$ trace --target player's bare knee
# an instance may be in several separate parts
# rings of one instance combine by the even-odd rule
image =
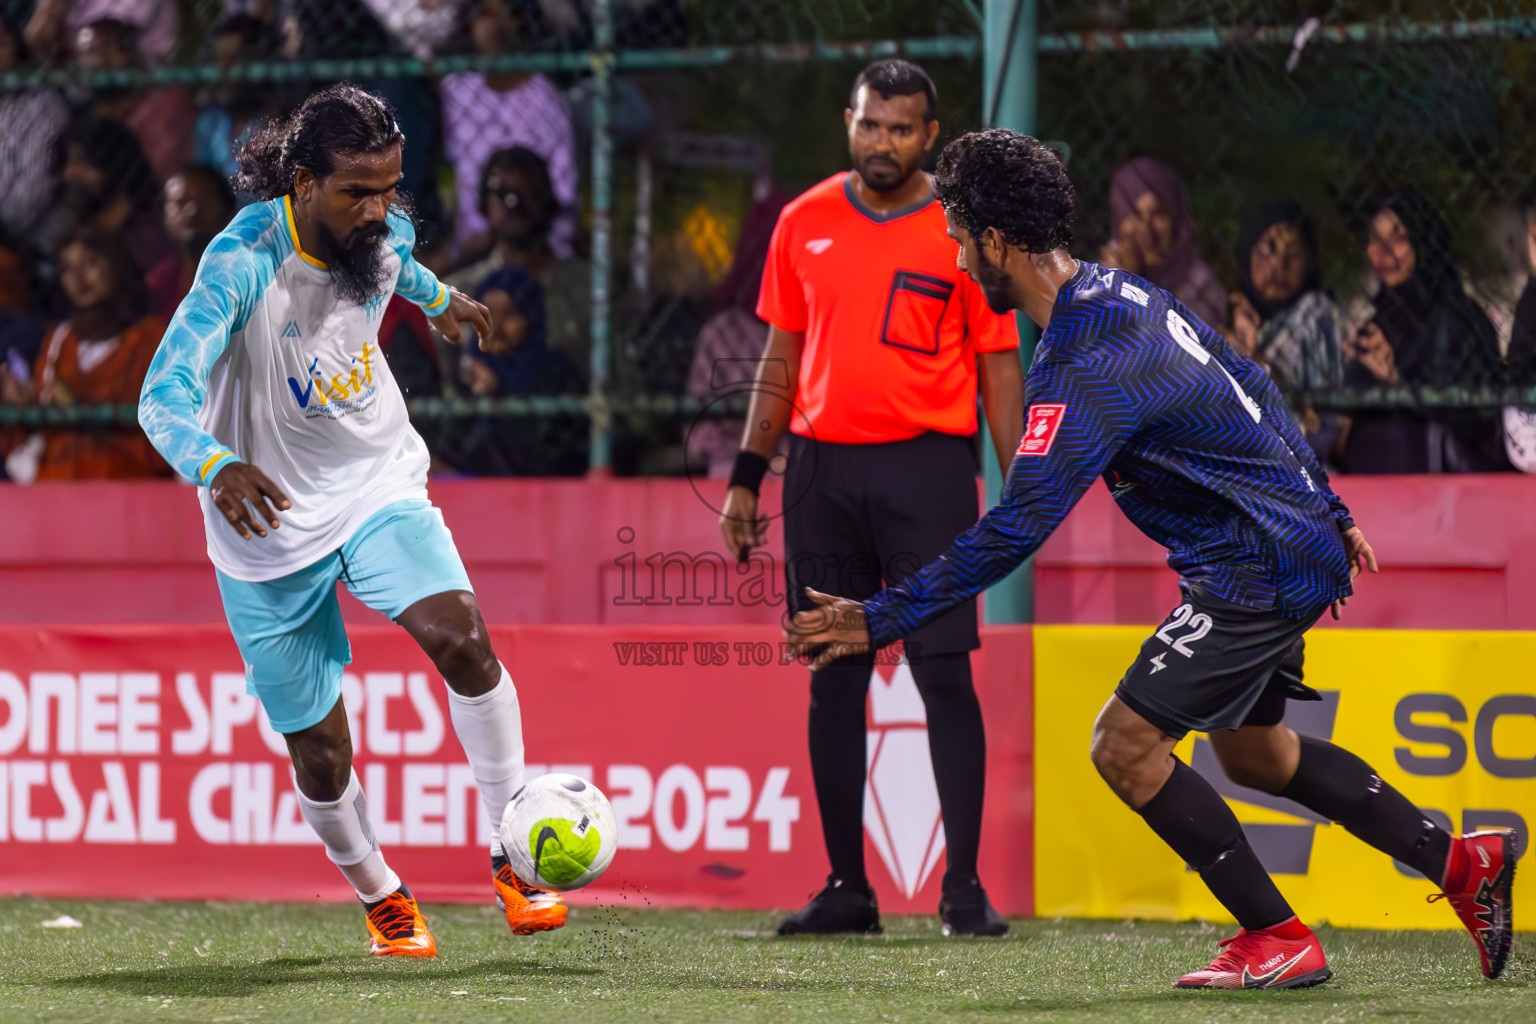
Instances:
[[[463,629],[453,624],[430,631],[431,644],[424,642],[422,646],[450,688],[463,696],[477,696],[492,689],[500,679],[500,666],[482,626],[478,629]]]
[[[334,737],[318,734],[300,734],[299,738],[289,737],[289,746],[295,770],[296,784],[303,795],[314,802],[329,803],[340,799],[348,784],[352,768],[352,749],[349,737]]]
[[[1101,723],[1095,727],[1091,744],[1090,757],[1097,771],[1114,792],[1123,799],[1128,799],[1142,784],[1149,769],[1148,749],[1123,732]]]

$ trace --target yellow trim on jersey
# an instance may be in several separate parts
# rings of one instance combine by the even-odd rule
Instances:
[[[210,471],[221,461],[226,458],[235,458],[234,453],[225,451],[216,453],[208,458],[202,465],[199,472],[200,481],[207,481]]]
[[[311,256],[304,251],[300,243],[292,208],[290,196],[284,195],[283,200],[287,223],[293,245],[297,254],[306,262],[320,269],[329,269],[327,264]]]
[[[449,296],[445,285],[439,280],[440,293],[438,298],[423,308],[427,311],[430,311],[441,305],[446,309],[447,303]]]

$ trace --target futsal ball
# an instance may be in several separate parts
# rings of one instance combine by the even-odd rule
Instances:
[[[616,819],[608,799],[594,784],[571,774],[551,773],[532,779],[512,798],[503,812],[499,837],[514,874],[529,884],[557,891],[577,890],[597,879],[611,863],[617,846]]]

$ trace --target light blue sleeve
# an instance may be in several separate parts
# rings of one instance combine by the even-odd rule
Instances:
[[[406,218],[392,212],[388,218],[391,229],[391,243],[400,258],[401,267],[395,290],[396,294],[417,305],[429,316],[436,316],[447,310],[449,303],[449,291],[434,274],[415,260],[413,254],[416,238],[415,226]]]
[[[247,240],[232,232],[218,236],[202,258],[192,289],[176,311],[147,372],[138,407],[139,423],[159,453],[188,480],[201,485],[210,482],[216,471],[239,457],[201,428],[196,416],[206,398],[206,384],[213,366],[225,350],[232,334],[243,327],[271,274],[258,274],[260,257]]]

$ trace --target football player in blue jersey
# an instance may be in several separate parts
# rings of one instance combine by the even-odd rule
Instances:
[[[813,665],[895,640],[1001,579],[1037,549],[1096,478],[1103,477],[1126,516],[1163,546],[1181,581],[1182,601],[1145,643],[1094,724],[1091,757],[1104,780],[1201,878],[1242,927],[1208,967],[1178,978],[1176,986],[1220,989],[1305,987],[1332,975],[1317,937],[1296,916],[1251,849],[1235,815],[1208,781],[1172,754],[1176,743],[1190,731],[1203,731],[1232,781],[1298,802],[1436,882],[1473,936],[1485,976],[1498,978],[1510,956],[1515,834],[1507,830],[1448,835],[1358,757],[1327,741],[1297,735],[1283,720],[1287,699],[1320,699],[1302,680],[1304,634],[1330,607],[1336,618],[1362,566],[1377,571],[1375,555],[1305,442],[1273,382],[1172,295],[1133,275],[1077,260],[1068,254],[1075,194],[1059,158],[1033,138],[994,128],[955,140],[941,156],[936,186],[960,260],[995,310],[1020,309],[1043,329],[1026,383],[1027,425],[998,505],[930,565],[862,603],[814,593],[817,608],[794,617],[790,638],[818,651]]]

